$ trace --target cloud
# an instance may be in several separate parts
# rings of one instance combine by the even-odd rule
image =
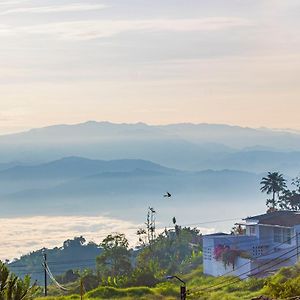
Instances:
[[[130,240],[133,244],[135,237],[135,233],[139,225],[131,222],[104,216],[44,216],[33,216],[35,217],[0,218],[1,237],[0,254],[0,259],[11,259],[27,253],[31,251],[47,247],[61,246],[64,240],[82,235],[88,240],[92,240],[98,243],[108,234],[112,232],[125,232]]]
[[[218,18],[187,19],[161,19],[139,20],[109,20],[62,22],[43,24],[31,26],[17,27],[0,26],[0,34],[7,35],[8,33],[12,34],[20,34],[43,35],[43,36],[47,35],[56,37],[60,39],[73,40],[87,40],[99,38],[110,37],[121,33],[134,31],[153,32],[165,31],[170,32],[185,32],[208,31],[224,30],[236,27],[250,26],[252,24],[248,20],[240,18]]]
[[[99,244],[109,233],[116,232],[125,233],[132,246],[136,245],[136,230],[143,225],[114,218],[107,216],[33,216],[35,217],[0,218],[1,237],[0,252],[0,260],[16,258],[31,251],[40,249],[44,247],[50,248],[62,245],[64,240],[83,235],[88,241],[93,241]],[[204,233],[210,233],[214,230],[204,228],[200,230]]]
[[[44,13],[65,12],[78,12],[96,10],[100,10],[108,7],[107,5],[101,4],[91,4],[85,3],[87,4],[79,4],[63,5],[51,6],[31,7],[27,7],[10,9],[0,13],[0,15],[16,14],[25,13]]]

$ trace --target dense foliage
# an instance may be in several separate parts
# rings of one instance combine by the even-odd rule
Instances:
[[[202,269],[202,235],[196,228],[182,227],[178,225],[175,216],[173,220],[174,228],[166,229],[161,233],[157,235],[155,225],[155,210],[150,207],[148,211],[145,227],[137,230],[139,245],[136,249],[129,249],[129,243],[125,235],[121,233],[116,233],[108,235],[97,248],[102,250],[95,260],[97,269],[76,270],[72,269],[55,278],[61,283],[68,287],[64,292],[58,290],[53,286],[48,290],[53,297],[48,299],[80,299],[80,293],[85,293],[85,299],[150,299],[167,300],[178,299],[179,291],[178,282],[166,281],[167,275],[177,275],[187,282],[188,290],[188,299],[203,299],[210,300],[225,299],[230,300],[245,299],[286,299],[300,294],[298,286],[300,282],[300,265],[282,269],[276,274],[267,278],[250,278],[242,280],[236,278],[222,277],[216,278],[204,275]],[[270,210],[283,209],[300,209],[298,198],[300,194],[300,178],[293,179],[292,185],[297,189],[288,190],[285,179],[278,173],[270,173],[261,182],[262,186],[261,190],[273,196],[266,202]],[[236,258],[245,255],[241,252],[221,245],[214,250],[215,258],[223,261],[226,266],[229,264],[234,265]],[[64,243],[64,249],[80,247],[86,242],[81,236],[73,240],[69,240]],[[232,229],[233,234],[242,234],[243,230],[239,225]],[[25,278],[24,282],[20,281],[20,286],[29,289],[28,278]],[[31,293],[27,292],[28,298],[23,299],[30,299]]]
[[[222,277],[216,278],[203,275],[201,267],[198,267],[186,274],[180,276],[186,281],[189,293],[187,299],[216,300],[224,299],[231,300],[270,299],[291,299],[300,294],[300,265],[283,268],[274,275],[264,279],[254,278],[250,278],[246,280],[237,280],[233,278],[226,278]],[[104,286],[100,286],[86,293],[83,299],[118,299],[131,300],[135,299],[154,300],[174,300],[178,299],[179,291],[179,287],[177,282],[167,282],[166,281],[156,284],[153,288],[142,286],[123,288]],[[53,297],[49,297],[48,300],[57,300],[80,299],[79,295],[74,294],[69,296]],[[229,280],[234,282],[228,285]]]
[[[115,277],[130,274],[131,270],[130,252],[128,248],[129,244],[124,234],[118,234],[112,235],[110,234],[102,241],[101,246],[103,250],[102,254],[96,258],[98,272],[102,277],[106,277],[111,276]]]
[[[154,239],[151,235],[149,240],[145,239],[138,249],[132,251],[128,247],[128,242],[125,236],[117,233],[106,237],[101,244],[103,251],[101,255],[97,257],[97,275],[99,280],[99,284],[103,286],[122,287],[146,286],[153,287],[160,282],[164,281],[166,275],[178,272],[183,273],[187,272],[202,263],[201,239],[201,235],[198,230],[189,228],[182,228],[176,225],[174,230],[166,230]],[[150,231],[154,232],[152,226]],[[147,236],[147,229],[145,233]]]
[[[196,299],[215,300],[223,299],[232,300],[243,299],[247,300],[254,299],[285,299],[300,294],[299,284],[300,280],[300,265],[281,269],[277,274],[265,279],[250,278],[246,280],[241,280],[234,278],[226,278],[222,277],[216,278],[204,275],[202,269],[201,236],[197,230],[178,226],[176,230],[167,230],[161,234],[150,244],[144,246],[138,251],[129,250],[125,236],[120,234],[110,235],[103,240],[102,246],[106,248],[97,260],[101,265],[104,258],[109,260],[108,268],[100,269],[96,272],[92,270],[78,271],[69,271],[57,278],[66,284],[69,290],[67,294],[50,287],[49,291],[53,296],[47,299],[56,300],[80,299],[80,293],[79,282],[82,281],[84,286],[84,299],[121,299],[125,300],[142,299],[173,300],[178,299],[179,291],[179,283],[165,280],[165,274],[176,274],[186,281],[189,293],[187,299]],[[113,256],[121,250],[125,260],[116,260],[112,265],[109,256]],[[119,264],[127,266],[130,261],[131,268],[120,274],[115,269]],[[31,299],[32,292],[29,292],[26,299]],[[260,298],[263,294],[266,298]],[[0,298],[5,300],[10,298]]]
[[[34,298],[38,291],[38,287],[35,285],[31,285],[29,276],[25,276],[24,280],[19,279],[17,276],[10,272],[6,266],[0,261],[0,300],[29,300]]]
[[[300,177],[294,178],[291,183],[292,189],[287,189],[287,181],[282,174],[276,172],[272,172],[274,173],[269,172],[267,176],[262,178],[261,183],[260,181],[261,187],[261,191],[272,195],[272,199],[267,199],[266,204],[270,211],[279,210],[277,209],[286,210],[300,210]]]
[[[73,239],[66,240],[61,247],[56,247],[52,249],[44,248],[40,250],[32,252],[26,255],[21,256],[21,258],[14,261],[7,266],[18,276],[22,277],[26,274],[32,274],[32,280],[36,281],[42,285],[44,276],[42,272],[43,252],[47,253],[48,264],[53,274],[58,275],[63,273],[68,270],[75,270],[79,268],[83,270],[87,268],[95,269],[96,265],[95,258],[101,253],[102,249],[96,244],[92,242],[88,242],[82,237],[76,237]],[[72,281],[68,276],[65,280],[69,282]],[[78,260],[80,263],[78,268]]]

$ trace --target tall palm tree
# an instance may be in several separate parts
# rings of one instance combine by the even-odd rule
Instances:
[[[284,179],[283,175],[278,172],[268,172],[268,175],[265,177],[263,177],[260,183],[263,186],[260,188],[261,192],[264,192],[268,194],[272,194],[272,199],[267,200],[267,205],[270,204],[273,209],[275,208],[277,203],[276,200],[276,194],[278,199],[279,197],[280,192],[284,191],[286,187],[286,179]]]

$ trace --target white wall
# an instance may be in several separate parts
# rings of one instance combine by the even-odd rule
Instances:
[[[204,274],[211,275],[216,277],[221,276],[230,272],[229,276],[240,276],[241,273],[249,272],[251,268],[250,260],[238,257],[236,262],[235,269],[230,265],[225,268],[222,261],[217,261],[214,257],[214,248],[220,244],[223,245],[231,245],[233,249],[236,245],[238,250],[244,246],[248,246],[248,241],[250,244],[256,241],[256,237],[238,236],[233,236],[229,235],[227,236],[204,236],[203,243],[203,260]],[[238,269],[237,271],[234,270]]]

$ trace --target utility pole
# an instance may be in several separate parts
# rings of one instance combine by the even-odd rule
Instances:
[[[83,280],[81,276],[80,281],[80,299],[83,300]]]
[[[186,300],[186,286],[184,285],[180,287],[180,292],[181,298],[179,299],[183,300]]]
[[[296,232],[296,244],[297,258],[297,262],[299,262],[299,232]]]
[[[47,255],[48,254],[44,253],[44,265],[43,263],[44,267],[44,295],[46,298],[48,293],[47,292],[47,269],[46,271],[47,267]]]
[[[182,279],[175,275],[171,276],[167,276],[166,279],[176,279],[182,283],[182,285],[180,287],[180,299],[182,300],[186,300],[186,293],[187,295],[186,286],[186,282],[182,280]]]

